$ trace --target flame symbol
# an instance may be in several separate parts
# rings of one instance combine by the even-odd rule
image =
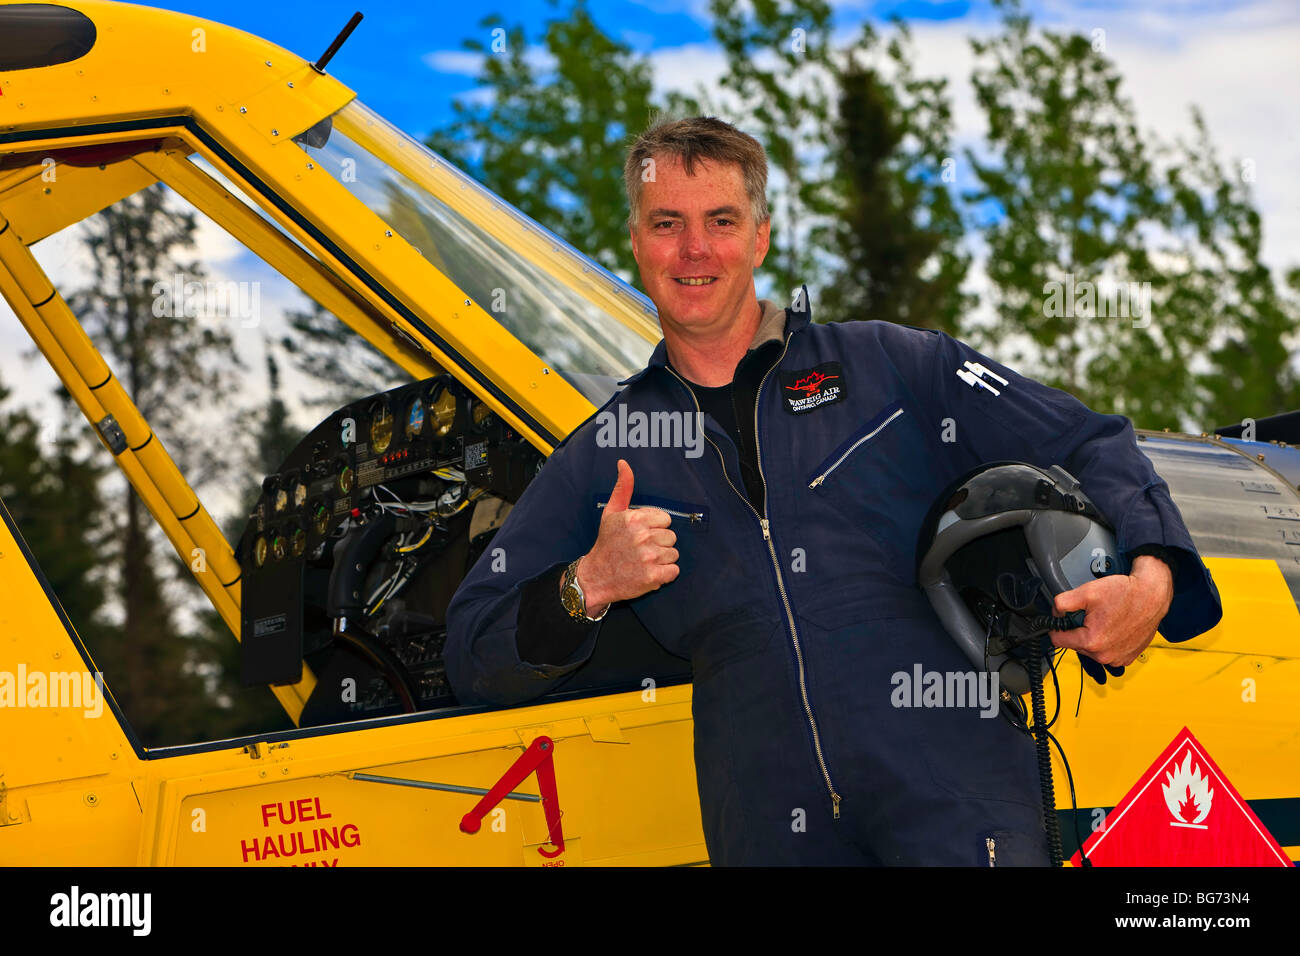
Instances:
[[[1162,785],[1165,801],[1171,813],[1178,822],[1193,825],[1200,824],[1209,814],[1214,793],[1209,787],[1209,781],[1192,762],[1192,754],[1189,749],[1181,766],[1175,763],[1175,770],[1166,774],[1166,783]]]

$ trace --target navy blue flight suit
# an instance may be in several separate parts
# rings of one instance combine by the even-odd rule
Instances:
[[[1167,641],[1184,641],[1212,627],[1221,617],[1220,599],[1162,479],[1139,450],[1128,418],[1094,413],[1070,395],[1025,378],[943,333],[876,321],[813,325],[807,306],[787,310],[784,346],[758,391],[756,421],[766,514],[760,516],[745,496],[736,445],[710,415],[702,457],[689,457],[683,448],[601,446],[598,415],[581,425],[556,449],[460,587],[448,611],[447,668],[453,689],[463,703],[518,704],[548,692],[591,657],[599,624],[566,662],[542,665],[519,659],[515,630],[524,587],[589,551],[623,457],[636,476],[632,503],[669,509],[680,555],[678,579],[629,603],[642,624],[667,650],[692,661],[695,764],[706,844],[713,864],[989,864],[991,847],[999,864],[1047,864],[1033,742],[1002,719],[983,719],[977,707],[894,707],[895,673],[969,672],[970,666],[915,583],[917,534],[924,515],[947,484],[979,464],[1000,459],[1066,467],[1115,527],[1122,554],[1144,545],[1164,546],[1175,569],[1175,598],[1159,630]],[[662,341],[645,369],[628,379],[602,410],[695,413],[696,397],[671,367]],[[504,547],[509,573],[493,573],[491,553]]]

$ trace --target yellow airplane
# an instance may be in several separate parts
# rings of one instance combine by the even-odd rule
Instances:
[[[90,0],[0,5],[0,292],[241,646],[245,679],[270,685],[296,730],[162,748],[142,747],[112,696],[115,674],[105,674],[104,707],[96,714],[95,666],[6,509],[0,536],[0,865],[671,865],[707,863],[695,784],[689,663],[664,653],[627,610],[607,621],[598,659],[555,694],[523,707],[477,709],[456,704],[442,670],[443,612],[458,582],[548,453],[642,364],[660,334],[650,301],[359,103],[324,67],[224,25],[156,9]],[[32,247],[154,183],[160,183],[260,261],[272,279],[300,291],[389,358],[410,381],[343,406],[315,427],[271,476],[242,537],[232,548],[85,330]],[[1292,860],[1300,859],[1300,495],[1300,453],[1283,443],[1142,431],[1139,443],[1168,483],[1224,599],[1223,623],[1185,646],[1156,641],[1125,676],[1100,687],[1063,667],[1056,734],[1070,759],[1083,826],[1092,831],[1186,725]],[[1054,757],[1067,854],[1075,837],[1063,765]],[[173,300],[202,292],[182,284],[166,292]]]

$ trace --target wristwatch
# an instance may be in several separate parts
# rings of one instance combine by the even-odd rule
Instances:
[[[572,561],[566,568],[563,577],[561,597],[562,603],[565,609],[574,620],[591,623],[601,621],[608,612],[609,604],[598,617],[593,618],[587,615],[584,594],[577,581],[577,567],[580,559]]]

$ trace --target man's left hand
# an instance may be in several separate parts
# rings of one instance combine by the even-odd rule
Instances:
[[[1055,597],[1055,614],[1060,615],[1083,608],[1086,613],[1084,626],[1066,631],[1052,632],[1052,642],[1059,647],[1071,648],[1109,666],[1126,666],[1132,663],[1153,640],[1160,622],[1168,611],[1173,595],[1172,571],[1162,560],[1150,555],[1140,555],[1134,560],[1131,574],[1106,576],[1060,594]]]

